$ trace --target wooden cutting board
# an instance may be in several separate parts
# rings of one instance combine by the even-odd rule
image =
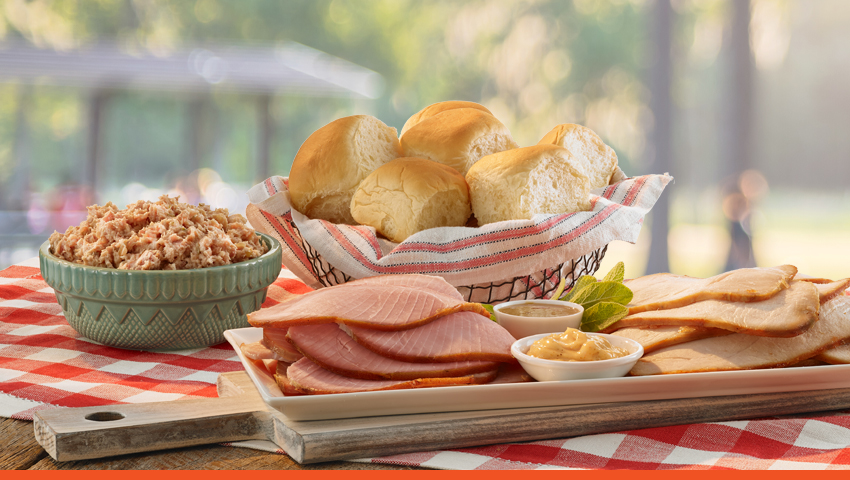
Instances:
[[[52,409],[37,412],[34,416],[35,438],[53,458],[59,461],[80,460],[214,443],[259,439],[273,441],[296,461],[303,464],[327,461],[503,443],[568,437],[626,430],[715,421],[725,421],[810,412],[850,409],[850,388],[828,390],[600,404],[374,417],[310,421],[294,421],[264,403],[245,372],[222,373],[218,380],[219,398],[99,407]]]

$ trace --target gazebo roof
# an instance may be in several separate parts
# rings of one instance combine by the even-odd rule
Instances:
[[[301,95],[364,98],[377,98],[382,92],[384,84],[382,76],[374,71],[295,42],[289,42],[273,47],[239,46],[209,46],[174,50],[166,54],[156,55],[148,51],[132,52],[122,50],[114,45],[95,45],[67,51],[39,48],[24,42],[0,43],[0,82],[16,81],[30,83],[105,88],[132,88],[158,90],[195,91],[206,91],[211,89],[259,93],[292,93]]]

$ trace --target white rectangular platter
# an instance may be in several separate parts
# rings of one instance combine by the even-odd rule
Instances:
[[[263,331],[257,327],[227,330],[224,335],[238,354],[248,374],[266,403],[293,420],[320,420],[377,416],[487,410],[511,408],[543,407],[724,396],[850,388],[850,365],[834,365],[788,368],[648,376],[605,379],[445,387],[324,395],[296,396],[284,396],[272,378],[256,366],[241,353],[240,344],[261,341]]]

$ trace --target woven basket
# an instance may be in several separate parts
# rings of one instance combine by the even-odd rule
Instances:
[[[494,304],[515,300],[546,298],[556,289],[562,278],[566,279],[565,290],[571,289],[577,279],[584,275],[593,275],[598,269],[607,249],[607,245],[578,258],[566,261],[550,268],[525,275],[502,279],[493,282],[462,286],[455,286],[466,301]],[[310,284],[316,282],[326,287],[345,283],[354,279],[343,271],[326,261],[317,250],[305,241],[294,221],[290,217],[281,220],[291,232],[293,237],[310,262],[313,279],[301,279]]]

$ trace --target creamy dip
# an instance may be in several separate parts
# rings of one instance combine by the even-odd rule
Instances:
[[[579,312],[579,309],[568,305],[559,305],[535,303],[530,302],[521,304],[504,307],[499,309],[502,313],[516,316],[531,317],[557,317],[573,315]]]
[[[591,361],[611,359],[630,355],[627,350],[613,346],[610,342],[603,337],[597,336],[589,336],[579,330],[569,327],[565,332],[553,334],[543,338],[532,344],[527,353],[527,355],[543,359],[563,361]]]

